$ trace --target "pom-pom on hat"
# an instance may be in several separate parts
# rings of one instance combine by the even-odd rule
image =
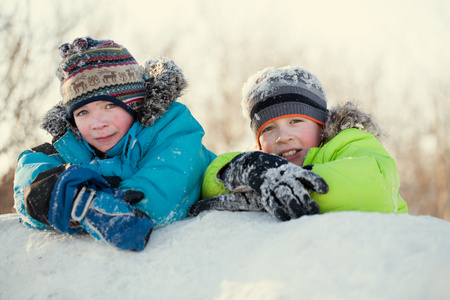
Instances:
[[[63,59],[58,68],[56,73],[60,81],[60,87],[64,105],[66,106],[68,113],[67,118],[73,121],[73,111],[78,108],[91,102],[98,101],[110,101],[121,107],[134,116],[141,103],[145,96],[146,91],[143,76],[143,72],[134,58],[127,49],[111,40],[96,40],[89,37],[85,37],[75,39],[72,44],[65,43],[58,48]]]
[[[259,146],[260,129],[267,123],[274,119],[288,115],[297,115],[305,117],[314,121],[319,124],[324,125],[327,119],[328,115],[326,94],[320,82],[316,76],[303,68],[297,67],[287,66],[282,68],[267,68],[253,75],[244,85],[242,92],[243,96],[242,103],[243,113],[245,117],[249,119],[251,128],[255,135]]]

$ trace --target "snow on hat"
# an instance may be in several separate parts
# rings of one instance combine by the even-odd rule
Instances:
[[[244,85],[242,92],[243,96],[242,103],[243,114],[250,120],[250,125],[259,142],[260,129],[267,123],[274,119],[287,115],[301,115],[318,123],[324,125],[327,119],[328,115],[326,94],[320,82],[316,76],[303,68],[297,67],[288,66],[281,68],[267,68],[253,75]]]
[[[95,40],[89,37],[76,38],[72,44],[65,43],[58,48],[63,59],[58,68],[56,73],[60,81],[60,87],[64,105],[67,107],[69,121],[73,118],[73,111],[78,108],[93,101],[110,101],[121,107],[135,117],[136,109],[140,107],[140,102],[144,99],[146,91],[141,69],[136,61],[126,48],[110,40]]]

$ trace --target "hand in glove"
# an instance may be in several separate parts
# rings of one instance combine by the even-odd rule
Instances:
[[[218,195],[218,196],[198,201],[191,205],[189,209],[189,216],[196,216],[202,212],[208,210],[231,211],[265,211],[265,210],[260,201],[260,197],[257,193],[253,191],[247,192],[238,192]]]
[[[241,154],[232,159],[229,164],[222,172],[219,177],[224,181],[224,186],[229,190],[234,191],[249,187],[261,196],[260,200],[263,207],[272,215],[278,219],[284,221],[301,217],[303,215],[317,214],[320,210],[316,202],[311,199],[308,190],[317,193],[323,194],[328,192],[328,185],[320,176],[308,170],[290,163],[286,160],[276,155],[268,154],[258,151],[249,151]]]
[[[24,192],[25,204],[25,208],[29,216],[43,224],[51,226],[48,219],[49,210],[52,193],[60,175],[64,173],[71,164],[65,164],[39,173],[30,185],[26,187]]]
[[[85,230],[98,240],[123,250],[131,250],[142,251],[147,243],[152,230],[153,224],[150,218],[143,212],[129,204],[134,204],[140,201],[144,197],[143,193],[136,191],[124,191],[116,189],[111,189],[105,179],[95,171],[74,165],[67,168],[59,177],[53,190],[49,206],[48,219],[50,225],[57,230],[71,234]]]
[[[79,192],[75,199],[71,213],[71,221],[79,222],[82,228],[86,230],[91,236],[100,241],[123,250],[134,250],[139,251],[143,250],[149,239],[152,229],[152,222],[148,216],[142,211],[131,206],[129,203],[136,203],[143,199],[144,195],[142,192],[134,191],[111,190],[106,192],[102,191],[90,190],[84,186]]]

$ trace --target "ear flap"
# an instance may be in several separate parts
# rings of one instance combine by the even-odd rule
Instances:
[[[41,122],[40,127],[50,133],[53,137],[53,141],[60,139],[66,132],[68,127],[75,135],[75,136],[80,137],[80,134],[77,128],[68,122],[66,117],[68,112],[66,108],[62,102],[60,102],[48,111]]]
[[[171,60],[165,58],[161,58],[157,60],[149,60],[144,63],[144,75],[146,90],[146,95],[139,108],[137,111],[137,119],[142,125],[147,127],[151,125],[165,113],[169,107],[177,98],[181,96],[187,84],[181,69]]]

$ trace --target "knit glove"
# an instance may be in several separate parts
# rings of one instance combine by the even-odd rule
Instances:
[[[54,187],[49,206],[48,219],[49,225],[60,231],[71,234],[86,231],[97,240],[123,250],[129,250],[142,251],[147,243],[153,227],[152,221],[145,213],[131,206],[144,198],[144,193],[132,190],[126,191],[110,188],[106,180],[98,172],[72,164],[59,177]]]
[[[208,210],[231,211],[265,211],[265,210],[260,201],[260,197],[257,193],[253,191],[247,192],[240,192],[224,194],[219,195],[211,198],[198,201],[191,205],[189,209],[189,216],[196,216],[202,212]]]
[[[243,189],[250,188],[256,192],[260,197],[261,206],[268,212],[279,220],[285,221],[306,215],[317,214],[320,210],[318,204],[311,198],[308,190],[316,193],[323,194],[328,192],[328,186],[324,179],[311,171],[290,163],[286,160],[276,155],[264,153],[259,151],[249,151],[241,154],[232,159],[229,164],[219,175],[223,181],[226,188],[231,191],[238,191]]]

